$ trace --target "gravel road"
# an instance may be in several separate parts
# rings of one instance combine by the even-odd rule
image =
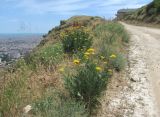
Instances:
[[[139,106],[140,107],[135,107],[135,111],[134,109],[135,115],[132,117],[160,117],[160,29],[157,29],[146,27],[135,26],[122,23],[129,32],[131,34],[131,38],[129,56],[130,68],[129,68],[131,80],[135,82],[135,90],[139,91],[139,95],[141,98],[143,105]],[[133,94],[134,96],[134,91]]]

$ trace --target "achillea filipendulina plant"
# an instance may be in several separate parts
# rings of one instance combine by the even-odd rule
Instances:
[[[84,50],[89,48],[92,44],[92,38],[90,34],[91,33],[85,32],[86,31],[82,29],[84,28],[80,28],[72,30],[72,32],[68,32],[67,35],[62,38],[63,48],[65,53],[70,53],[74,54],[72,53],[77,53],[78,51],[82,49]]]
[[[77,100],[81,100],[84,101],[88,109],[91,111],[91,110],[97,103],[97,99],[100,95],[102,91],[106,88],[108,77],[109,76],[107,72],[102,70],[102,68],[101,67],[97,67],[92,61],[87,61],[83,67],[81,66],[80,65],[76,75],[73,76],[69,75],[65,76],[65,85],[68,90],[70,93],[71,97],[73,97],[77,99]]]

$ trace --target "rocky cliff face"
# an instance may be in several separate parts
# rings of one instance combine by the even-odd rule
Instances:
[[[159,6],[158,6],[153,2],[151,2],[151,3],[138,9],[133,12],[131,12],[123,14],[123,17],[119,17],[118,15],[118,19],[126,21],[135,22],[141,22],[146,23],[159,24],[160,22],[160,10]]]

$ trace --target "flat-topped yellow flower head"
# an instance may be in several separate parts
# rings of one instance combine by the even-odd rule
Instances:
[[[107,64],[109,63],[106,61],[102,63]]]
[[[113,59],[117,57],[115,54],[113,54],[109,57],[112,58],[113,58]]]
[[[60,72],[64,72],[64,68],[60,68],[59,70]]]
[[[97,66],[96,69],[98,72],[102,71],[102,68]]]
[[[77,65],[80,64],[80,60],[76,59],[72,62]]]
[[[91,54],[89,52],[85,52],[84,55],[89,56]]]
[[[90,48],[86,51],[91,54],[95,52],[96,51],[92,48]]]
[[[89,56],[88,55],[84,55],[84,57],[87,61],[89,58]]]
[[[111,74],[113,73],[112,69],[108,69],[108,73]]]
[[[104,56],[100,56],[101,59],[105,59],[105,57]]]

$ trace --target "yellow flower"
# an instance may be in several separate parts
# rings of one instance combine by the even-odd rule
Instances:
[[[115,54],[113,54],[109,57],[112,58],[113,58],[113,59],[117,57]]]
[[[102,71],[102,68],[100,67],[96,67],[97,72],[98,71]]]
[[[113,71],[112,70],[112,69],[108,69],[108,71],[111,75]]]
[[[72,62],[75,64],[80,64],[80,61],[77,59]]]
[[[109,63],[105,61],[104,64],[105,64]]]
[[[86,59],[89,59],[88,55],[84,55],[85,60]]]
[[[64,68],[60,68],[59,70],[60,72],[64,72]]]
[[[89,56],[91,54],[89,52],[85,52],[84,55]]]
[[[87,51],[87,52],[92,53],[94,53],[95,50],[93,48],[89,48]]]
[[[105,57],[104,56],[100,56],[101,59],[105,59]]]

